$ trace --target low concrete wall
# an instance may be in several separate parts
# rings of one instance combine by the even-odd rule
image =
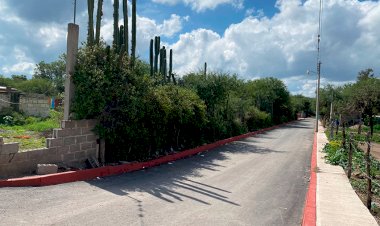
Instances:
[[[0,93],[0,111],[3,107],[4,108],[10,107],[10,94],[6,93]]]
[[[49,114],[50,107],[49,102],[50,98],[44,95],[38,94],[24,94],[20,96],[20,105],[19,109],[27,115],[32,116],[47,117]]]
[[[61,128],[53,130],[53,137],[47,139],[46,148],[30,150],[23,152],[19,152],[19,143],[3,144],[0,139],[0,178],[5,178],[22,176],[26,174],[32,174],[36,169],[38,164],[56,164],[70,167],[79,167],[84,166],[86,159],[90,157],[98,158],[97,137],[92,131],[96,124],[96,120],[80,120],[78,121],[62,121]]]

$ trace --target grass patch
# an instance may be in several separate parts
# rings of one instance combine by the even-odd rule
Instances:
[[[26,117],[24,125],[8,125],[0,124],[0,136],[4,137],[5,143],[16,142],[20,143],[20,150],[23,151],[30,149],[33,149],[46,147],[46,138],[51,137],[53,128],[60,128],[60,121],[62,118],[62,113],[55,111],[51,111],[49,117],[44,119],[40,118],[32,117]]]

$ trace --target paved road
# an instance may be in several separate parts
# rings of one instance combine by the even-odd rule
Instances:
[[[85,182],[79,182],[48,187],[14,188],[0,188],[0,225],[166,225],[300,225],[308,182],[313,136],[313,120],[307,119],[278,129],[224,146],[194,157],[142,171]]]

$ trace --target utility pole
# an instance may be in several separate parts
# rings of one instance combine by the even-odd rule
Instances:
[[[73,22],[75,25],[76,21],[76,0],[74,0],[74,22]]]
[[[319,116],[319,98],[320,80],[321,68],[320,49],[321,31],[321,23],[322,5],[322,0],[320,0],[319,17],[319,21],[318,40],[318,45],[317,49],[318,53],[317,58],[317,83],[316,102],[316,119],[315,132],[318,132]]]

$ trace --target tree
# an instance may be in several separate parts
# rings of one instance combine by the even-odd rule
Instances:
[[[312,106],[312,98],[306,97],[302,95],[292,95],[291,98],[291,103],[293,107],[293,111],[296,113],[303,112],[306,114],[306,117],[311,116],[309,115],[313,114]]]
[[[365,80],[369,78],[373,78],[374,76],[373,69],[369,68],[364,70],[363,70],[358,73],[357,80],[360,81]]]
[[[375,113],[379,111],[380,107],[380,80],[372,75],[373,69],[367,69],[367,70],[359,72],[358,81],[351,86],[347,87],[346,93],[348,98],[353,105],[354,109],[364,116],[368,117],[372,136],[373,132],[373,117]]]
[[[64,56],[61,56],[59,60],[48,63],[42,61],[37,64],[36,63],[36,67],[34,71],[33,78],[40,79],[46,79],[50,81],[53,85],[55,89],[56,94],[64,92],[65,70],[66,65],[65,63]]]
[[[281,80],[272,77],[268,77],[248,82],[248,91],[250,95],[254,97],[256,105],[260,110],[271,114],[272,118],[275,123],[279,123],[287,120],[292,118],[292,109],[290,99],[290,94],[285,85]]]
[[[27,79],[26,75],[13,75],[11,76],[14,81],[26,81]]]

